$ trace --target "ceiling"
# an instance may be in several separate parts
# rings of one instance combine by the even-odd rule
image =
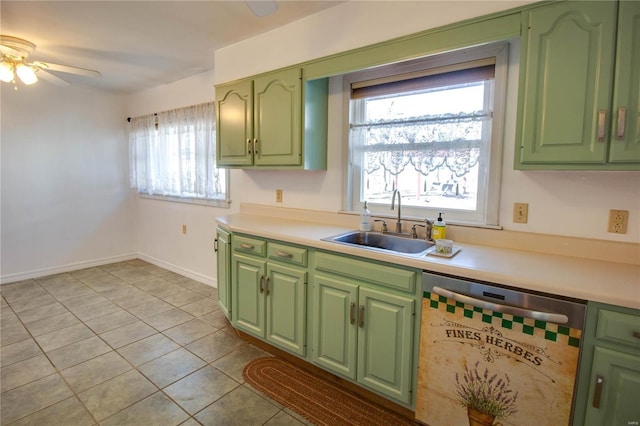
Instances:
[[[36,45],[36,50],[28,59],[97,70],[102,74],[102,79],[56,72],[51,72],[72,84],[88,85],[111,91],[130,93],[173,82],[214,68],[214,52],[223,47],[268,31],[341,3],[341,1],[277,1],[278,9],[268,16],[257,17],[245,1],[13,1],[1,0],[0,5],[0,29],[2,34],[27,39]],[[266,6],[265,1],[259,1],[259,6]]]

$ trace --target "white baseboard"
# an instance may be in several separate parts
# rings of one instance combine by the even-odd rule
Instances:
[[[113,263],[135,259],[140,259],[155,265],[211,286],[217,288],[217,280],[215,278],[192,271],[162,260],[140,253],[131,253],[128,254],[80,262],[71,263],[65,265],[12,274],[0,275],[0,285],[6,284],[19,281],[78,270]]]
[[[211,286],[217,288],[217,279],[212,277],[189,270],[157,258],[139,253],[138,258],[142,260],[163,268]]]
[[[97,259],[86,261],[70,263],[65,265],[58,266],[11,274],[4,275],[0,275],[0,285],[18,281],[50,275],[68,272],[117,262],[135,259],[139,257],[137,253],[128,254]]]

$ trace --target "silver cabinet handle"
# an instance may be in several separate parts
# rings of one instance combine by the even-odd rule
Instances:
[[[600,408],[600,404],[603,386],[604,384],[604,377],[603,377],[599,375],[597,376],[596,377],[596,382],[593,400],[591,405],[595,408]]]
[[[247,139],[247,149],[249,155],[250,153],[251,155],[252,151],[251,139]]]
[[[604,142],[605,136],[606,111],[604,110],[600,110],[598,114],[598,126],[597,137],[599,142]]]
[[[626,107],[620,107],[618,110],[617,136],[617,140],[623,140],[625,135],[626,117]]]
[[[257,155],[259,154],[257,144],[258,146],[258,142],[257,138],[254,138],[253,142],[254,154]]]
[[[254,246],[250,244],[245,243],[241,243],[241,248],[246,249],[254,250]]]
[[[352,326],[355,322],[355,308],[356,306],[354,302],[351,302],[350,307],[350,324],[352,324]]]
[[[218,238],[215,238],[214,241],[214,252],[218,252]]]
[[[270,281],[270,277],[267,277],[265,287],[266,295],[268,296],[270,294],[269,285]]]
[[[290,253],[289,253],[281,251],[276,251],[276,256],[286,258],[291,258],[294,256]]]
[[[454,300],[463,303],[469,304],[473,306],[498,312],[511,314],[517,316],[525,317],[559,324],[566,324],[569,320],[567,316],[563,314],[552,313],[537,311],[511,306],[498,304],[474,298],[435,286],[432,291],[437,294]]]
[[[262,293],[264,292],[264,276],[261,276],[259,284],[259,292]]]
[[[364,305],[360,305],[359,307],[359,311],[358,320],[359,321],[358,326],[361,328],[365,327],[364,326],[364,317],[365,307]]]

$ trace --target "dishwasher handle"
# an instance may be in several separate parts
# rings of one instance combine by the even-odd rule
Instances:
[[[435,286],[433,288],[433,292],[441,296],[449,298],[459,302],[469,304],[473,306],[498,312],[550,322],[560,324],[564,324],[568,323],[569,319],[566,315],[562,314],[535,311],[524,308],[494,303],[478,299]]]

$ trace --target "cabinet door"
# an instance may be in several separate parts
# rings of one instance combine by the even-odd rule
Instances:
[[[217,252],[217,291],[218,301],[222,310],[227,318],[230,319],[230,302],[231,290],[231,247],[230,234],[219,228],[217,230],[216,244]]]
[[[264,306],[264,290],[266,262],[260,259],[234,254],[233,258],[232,281],[232,306],[233,324],[235,327],[259,337],[264,337],[264,323],[265,319]]]
[[[291,69],[258,77],[254,81],[254,136],[257,140],[255,154],[254,165],[259,166],[291,165],[296,166],[302,164],[301,122],[302,94],[301,69]]]
[[[357,326],[356,322],[357,308],[357,286],[341,279],[318,274],[314,278],[313,290],[314,294],[313,328],[314,330],[313,361],[317,364],[331,371],[354,380],[356,379],[356,352]]]
[[[359,293],[359,316],[358,321],[360,327],[358,341],[358,382],[404,403],[410,403],[412,386],[411,373],[413,346],[413,328],[414,300],[409,298],[390,294],[372,289],[361,287]]]
[[[616,2],[561,2],[556,4],[547,5],[523,13],[523,29],[520,81],[520,100],[518,133],[517,140],[520,144],[520,162],[545,164],[564,163],[605,163],[608,155],[608,141],[615,41]]]
[[[640,394],[640,357],[596,346],[594,353],[592,372],[589,392],[588,403],[585,419],[587,425],[621,425],[636,424],[640,419],[640,406],[637,401]],[[598,400],[597,391],[600,386],[599,408],[594,406]],[[601,384],[597,384],[598,377],[602,379]]]
[[[613,121],[611,132],[610,162],[640,162],[640,93],[640,1],[620,1],[619,6],[618,29],[618,38],[616,52],[616,69],[613,106]]]
[[[216,146],[217,164],[221,166],[252,165],[253,161],[253,122],[252,95],[253,85],[252,81],[248,80],[237,83],[216,87],[216,110],[217,120],[216,137],[217,142]]]
[[[295,268],[272,264],[267,264],[267,279],[265,284],[266,304],[266,339],[273,344],[299,355],[305,356],[306,298],[306,271]]]

